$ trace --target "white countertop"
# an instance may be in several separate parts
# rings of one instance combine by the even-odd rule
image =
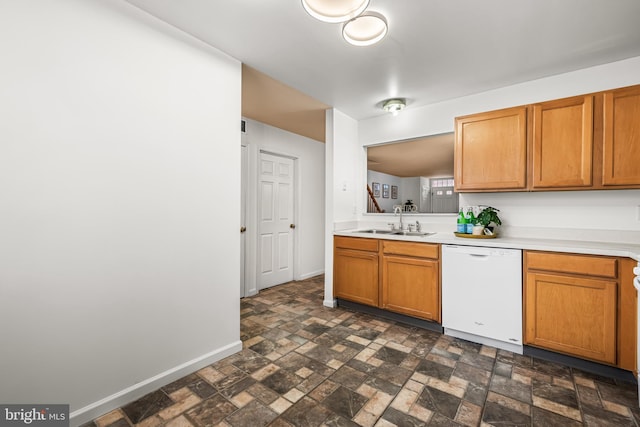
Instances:
[[[366,233],[359,232],[355,229],[351,230],[334,231],[334,235],[390,240],[395,240],[430,243],[491,247],[530,250],[575,253],[598,255],[604,255],[630,258],[640,262],[640,244],[619,243],[611,242],[598,242],[575,240],[543,239],[508,237],[499,237],[492,239],[484,239],[464,238],[455,236],[453,232],[440,232],[427,236],[412,236]]]

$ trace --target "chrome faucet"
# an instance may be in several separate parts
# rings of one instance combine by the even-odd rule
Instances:
[[[397,215],[399,212],[400,218],[400,230],[404,230],[403,218],[402,214],[403,210],[401,206],[395,206],[394,209],[394,215]]]

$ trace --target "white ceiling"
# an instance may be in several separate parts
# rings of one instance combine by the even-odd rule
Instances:
[[[390,97],[407,97],[411,108],[521,82],[640,55],[640,0],[372,0],[368,10],[384,13],[389,23],[389,34],[377,46],[353,47],[341,38],[341,24],[329,24],[318,21],[307,14],[298,0],[127,0],[148,12],[210,44],[263,73],[359,120],[381,114],[379,102]]]

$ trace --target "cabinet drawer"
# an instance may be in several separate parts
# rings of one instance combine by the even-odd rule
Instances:
[[[596,256],[571,254],[563,254],[527,251],[525,254],[526,258],[526,267],[527,269],[576,274],[591,276],[611,278],[617,278],[618,273],[617,262],[616,258]]]
[[[338,236],[334,236],[334,244],[336,248],[341,248],[377,252],[378,250],[378,239],[357,238]]]
[[[391,254],[402,255],[425,258],[438,259],[439,257],[439,248],[437,244],[418,243],[410,242],[390,241],[386,240],[382,242],[383,246],[383,252],[386,254]]]

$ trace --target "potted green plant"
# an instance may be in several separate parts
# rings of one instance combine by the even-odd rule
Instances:
[[[489,229],[493,233],[495,233],[495,227],[501,225],[502,223],[497,213],[499,210],[490,206],[486,206],[478,215],[475,222],[478,226],[479,225],[483,226],[483,229]]]

